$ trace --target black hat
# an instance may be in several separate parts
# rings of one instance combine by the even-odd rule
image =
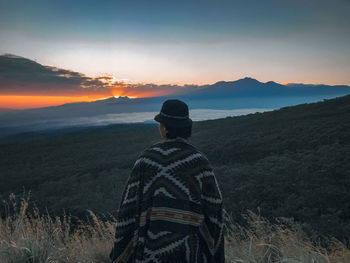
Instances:
[[[163,124],[167,126],[176,128],[187,127],[191,125],[192,125],[192,121],[189,117],[189,112],[187,104],[182,101],[178,100],[168,100],[163,103],[160,113],[155,116],[154,120]]]

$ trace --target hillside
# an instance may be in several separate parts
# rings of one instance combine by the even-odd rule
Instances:
[[[338,98],[317,103],[288,107],[276,111],[195,123],[193,137],[190,141],[208,156],[213,165],[223,193],[226,208],[237,222],[242,221],[241,214],[250,209],[268,218],[285,217],[304,223],[305,230],[314,237],[320,234],[333,236],[346,241],[350,235],[350,166],[350,96]],[[31,197],[40,209],[47,207],[51,215],[61,215],[63,211],[79,217],[85,216],[87,208],[99,213],[110,213],[115,214],[124,183],[139,152],[159,139],[157,126],[150,125],[117,125],[52,133],[31,133],[0,140],[0,197],[5,200],[12,191],[20,196],[23,191],[31,191]]]

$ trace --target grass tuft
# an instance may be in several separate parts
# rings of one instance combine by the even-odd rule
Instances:
[[[100,218],[90,210],[87,223],[81,222],[78,227],[72,228],[72,217],[65,215],[61,218],[57,217],[53,218],[48,214],[43,215],[35,208],[31,213],[28,209],[28,200],[22,200],[18,206],[15,197],[10,195],[10,202],[7,206],[7,214],[0,217],[0,263],[70,263],[87,262],[96,263],[109,262],[108,256],[114,241],[115,219]],[[235,223],[230,215],[225,212],[226,235],[225,239],[226,255],[226,262],[239,263],[343,263],[350,262],[350,251],[344,244],[335,239],[330,239],[330,246],[326,249],[314,243],[307,237],[298,224],[286,219],[279,219],[278,224],[272,224],[267,220],[251,212],[246,213],[245,217],[247,224],[243,227]]]

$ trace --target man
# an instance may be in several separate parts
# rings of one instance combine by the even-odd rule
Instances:
[[[142,153],[135,163],[121,198],[117,219],[114,247],[110,255],[112,263],[127,262],[182,262],[224,262],[224,247],[222,213],[222,197],[215,176],[207,158],[186,140],[191,136],[192,126],[192,121],[189,117],[188,107],[184,102],[177,100],[167,100],[163,105],[159,114],[154,117],[159,124],[159,132],[164,141],[150,147]]]

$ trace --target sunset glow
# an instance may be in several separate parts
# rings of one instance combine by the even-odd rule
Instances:
[[[124,97],[126,96],[132,99],[137,98],[157,96],[169,94],[169,92],[165,91],[158,90],[150,91],[139,89],[134,87],[129,89],[126,85],[123,88],[119,87],[113,87],[110,95],[106,94],[91,94],[84,96],[53,96],[31,95],[0,95],[0,108],[19,109],[23,109],[53,106],[61,105],[66,103],[81,102],[89,102],[108,98],[114,96],[115,98]]]
[[[22,109],[34,108],[52,106],[61,105],[61,104],[77,102],[88,102],[96,100],[85,96],[83,97],[75,97],[53,96],[0,96],[0,102],[1,108]]]
[[[60,96],[31,96],[33,95],[23,96],[9,95],[1,96],[0,94],[0,108],[19,109],[24,109],[44,107],[61,105],[66,103],[83,102],[89,102],[104,99],[111,97],[112,96],[95,97],[97,96],[80,96],[76,97]],[[126,96],[132,99],[137,98],[154,96],[158,94],[154,93],[150,93],[148,94],[144,93],[137,96],[133,93],[128,94],[126,91],[119,93],[113,93],[113,97],[117,98]]]
[[[323,0],[293,1],[258,0],[246,1],[159,1],[68,1],[39,1],[4,1],[0,6],[0,108],[29,108],[81,101],[90,101],[113,96],[126,96],[135,98],[170,95],[187,85],[209,85],[221,81],[231,81],[244,78],[248,76],[263,82],[350,85],[350,33],[350,1],[327,1]]]
[[[104,99],[114,96],[115,98],[122,97],[137,98],[167,95],[181,88],[180,86],[169,85],[159,86],[152,84],[129,84],[110,75],[104,75],[96,77],[90,77],[80,73],[39,64],[26,58],[7,55],[0,57],[5,64],[8,60],[19,65],[23,64],[27,65],[17,77],[18,71],[13,70],[9,67],[9,73],[10,77],[0,78],[0,108],[15,109],[23,109],[62,105],[66,103],[81,102],[87,102]],[[33,67],[35,72],[33,74]]]
[[[61,105],[66,103],[83,102],[89,102],[108,98],[114,96],[115,98],[124,97],[126,96],[132,99],[137,98],[159,96],[168,94],[171,92],[162,90],[147,91],[147,89],[143,90],[135,86],[130,86],[126,85],[118,86],[111,86],[111,90],[110,95],[106,94],[91,94],[84,96],[54,96],[32,95],[0,95],[0,108],[19,109],[24,109],[44,107]]]

